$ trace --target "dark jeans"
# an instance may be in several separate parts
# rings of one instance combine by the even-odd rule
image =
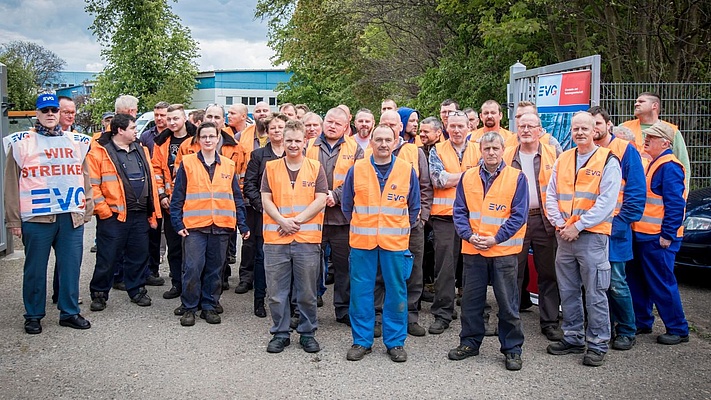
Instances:
[[[189,235],[183,238],[184,268],[182,279],[182,286],[181,301],[186,310],[196,311],[199,303],[203,310],[213,310],[219,301],[221,290],[221,278],[222,268],[227,252],[229,234],[221,234],[203,233],[198,230],[190,230]]]
[[[323,225],[323,232],[322,249],[326,248],[326,244],[330,244],[331,251],[331,255],[334,277],[334,305],[336,318],[342,318],[349,314],[350,292],[349,261],[350,252],[349,235],[349,225]]]
[[[113,283],[115,266],[123,259],[124,275],[124,280],[129,297],[135,296],[145,284],[145,272],[148,255],[148,237],[149,225],[147,216],[145,212],[133,212],[129,211],[126,215],[126,222],[120,222],[115,212],[110,218],[97,220],[97,243],[96,264],[93,276],[90,283],[91,299],[96,297],[95,293],[104,293],[104,298],[108,299],[108,295]]]
[[[164,226],[164,232],[166,240],[168,256],[167,256],[171,278],[171,284],[180,291],[182,291],[182,276],[183,260],[182,237],[178,235],[169,219],[166,219]],[[169,215],[169,210],[163,209],[162,211],[165,215]]]
[[[155,276],[159,276],[160,256],[160,246],[162,233],[163,219],[158,219],[157,221],[158,225],[156,229],[149,229],[149,251],[148,268],[148,272]]]
[[[431,312],[435,317],[443,319],[447,321],[451,321],[454,308],[455,290],[455,276],[457,259],[461,251],[461,239],[456,233],[451,217],[447,218],[432,217],[430,221],[433,227],[435,244],[435,298],[431,308]]]
[[[257,246],[257,236],[261,237],[261,226],[257,228],[258,215],[259,213],[250,206],[246,206],[246,223],[250,230],[250,236],[247,240],[243,240],[241,251],[241,256],[239,268],[239,282],[253,283],[254,279],[255,260],[258,250],[261,254],[260,256],[263,261],[263,250],[261,245]]]
[[[263,248],[264,244],[263,236],[255,236],[256,248],[254,260],[253,280],[254,282],[254,300],[263,300],[266,296],[266,289],[267,287],[265,273],[265,257]]]
[[[499,350],[503,353],[515,353],[520,354],[524,339],[521,321],[519,315],[519,290],[517,284],[517,256],[513,255],[489,258],[478,255],[463,255],[464,268],[464,285],[461,306],[462,313],[461,318],[462,329],[460,335],[460,343],[479,349],[485,332],[483,312],[486,303],[487,285],[491,280],[499,309],[498,316],[499,339],[501,346]]]

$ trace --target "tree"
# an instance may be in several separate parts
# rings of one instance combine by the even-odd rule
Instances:
[[[95,16],[94,22],[89,28],[104,47],[102,57],[108,64],[99,75],[92,95],[93,101],[87,106],[97,111],[92,114],[96,116],[107,110],[113,110],[114,99],[123,94],[131,94],[139,98],[139,111],[150,110],[157,101],[167,101],[171,103],[189,103],[196,83],[197,67],[197,43],[191,37],[190,30],[182,25],[179,17],[172,12],[167,0],[138,0],[129,2],[118,0],[88,0],[85,10]]]
[[[8,101],[15,104],[14,108],[20,110],[34,110],[36,97],[41,88],[51,81],[65,65],[65,61],[51,51],[35,43],[23,41],[14,41],[0,46],[0,61],[7,66],[8,74]]]

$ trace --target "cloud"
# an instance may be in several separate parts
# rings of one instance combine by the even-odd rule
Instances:
[[[200,65],[200,70],[231,69],[265,69],[278,68],[271,64],[270,58],[274,55],[273,50],[268,47],[265,41],[253,43],[240,39],[220,39],[218,40],[202,40],[200,44],[200,49],[201,57],[198,61]]]

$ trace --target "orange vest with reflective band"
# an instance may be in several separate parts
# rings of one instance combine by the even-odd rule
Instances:
[[[485,133],[492,132],[496,132],[500,134],[504,140],[505,144],[513,135],[515,141],[518,135],[502,127],[497,130],[484,131],[484,127],[482,127],[470,132],[470,141],[474,142],[478,142]]]
[[[295,217],[306,209],[315,199],[315,187],[321,165],[318,161],[305,158],[299,171],[293,189],[290,181],[285,159],[270,160],[266,163],[265,172],[271,189],[272,199],[280,214],[285,217]],[[263,228],[264,244],[288,244],[292,242],[320,244],[322,240],[322,228],[324,216],[324,209],[308,221],[300,225],[300,229],[296,234],[287,236],[280,236],[278,232],[279,224],[265,212],[263,216],[264,223]]]
[[[608,144],[607,148],[621,161],[624,155],[627,150],[629,142],[620,138],[616,138]],[[617,216],[621,209],[623,203],[624,195],[624,189],[626,185],[626,180],[622,176],[620,190],[617,201],[613,216]]]
[[[338,158],[335,165],[332,178],[333,186],[330,190],[337,188],[343,184],[346,175],[349,169],[354,165],[356,152],[359,146],[355,140],[356,139],[344,137],[344,141],[340,144]],[[306,157],[314,160],[319,161],[320,146],[315,146],[314,143],[316,139],[310,139],[306,152]]]
[[[462,178],[462,183],[465,193],[466,203],[469,210],[469,222],[473,232],[483,236],[495,236],[500,228],[511,215],[511,206],[517,187],[517,178],[522,172],[510,166],[505,166],[489,188],[488,192],[484,196],[484,187],[480,175],[480,165],[467,171]],[[480,254],[485,257],[495,257],[518,254],[522,251],[526,228],[525,223],[513,236],[506,241],[498,244],[485,251],[477,250],[468,240],[462,240],[462,254]]]
[[[212,181],[202,162],[198,158],[197,154],[189,154],[184,157],[182,163],[187,179],[185,198],[183,209],[183,222],[186,229],[203,228],[215,225],[223,228],[236,229],[237,220],[232,183],[235,175],[234,168],[234,162],[223,156],[218,156],[221,162],[216,164]]]
[[[556,160],[556,151],[554,147],[541,143],[540,148],[540,168],[538,176],[538,185],[540,193],[540,208],[547,216],[545,207],[546,199],[546,194],[548,183],[552,174],[554,165]],[[503,159],[507,166],[512,166],[514,157],[519,148],[518,146],[514,147],[507,147],[504,152]],[[530,196],[535,195],[531,193]]]
[[[419,180],[419,156],[418,147],[413,144],[409,143],[405,143],[399,148],[398,154],[395,156],[411,164],[415,171],[416,175]],[[369,159],[373,152],[372,147],[367,147],[364,153],[364,159]]]
[[[238,141],[236,145],[224,144],[220,148],[220,155],[228,158],[235,163],[235,173],[240,179],[240,190],[243,186],[243,181],[246,170],[246,163],[245,159],[246,155],[244,149]],[[200,145],[195,136],[193,139],[184,141],[180,146],[175,159],[174,169],[176,172],[185,155],[197,153],[200,149]]]
[[[378,246],[385,250],[394,251],[403,251],[408,249],[410,228],[408,205],[408,196],[410,189],[410,179],[412,167],[409,163],[398,158],[394,158],[391,172],[381,194],[378,178],[369,157],[356,161],[354,168],[354,204],[350,228],[350,247],[359,249],[371,250]]]
[[[643,138],[641,123],[639,119],[634,119],[622,123],[622,126],[626,127],[632,131],[635,135],[635,146],[640,153],[644,153],[644,136]],[[673,128],[674,132],[678,131],[678,126],[677,126],[666,121],[660,119],[660,121],[668,125]]]
[[[646,173],[647,193],[646,202],[642,218],[637,222],[632,223],[632,229],[636,232],[648,234],[661,234],[662,222],[665,214],[663,198],[652,191],[651,186],[652,178],[659,167],[668,162],[679,164],[686,175],[684,167],[673,154],[667,154],[660,157],[647,169]],[[683,225],[677,229],[677,238],[683,237],[684,229]],[[688,188],[684,180],[685,188],[683,196],[686,200],[688,193]]]
[[[576,175],[576,165],[577,149],[571,149],[563,153],[558,160],[557,176],[558,206],[562,216],[566,221],[566,227],[578,221],[586,212],[592,208],[600,193],[600,184],[603,171],[608,158],[613,155],[609,149],[602,147],[598,147],[585,165],[581,166]],[[590,232],[610,235],[612,225],[612,214],[606,220],[596,226],[584,229]]]
[[[435,149],[443,164],[446,171],[452,173],[464,172],[473,167],[478,165],[481,158],[481,154],[477,144],[469,143],[463,154],[461,164],[455,149],[452,147],[450,139],[446,141],[435,145]],[[441,189],[435,187],[432,206],[431,215],[452,215],[453,205],[456,194],[456,186],[451,188]]]
[[[254,150],[254,142],[256,134],[256,124],[248,126],[242,131],[239,142],[245,151],[245,167],[251,158],[251,154]]]

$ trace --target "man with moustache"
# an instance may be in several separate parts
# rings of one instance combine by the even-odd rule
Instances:
[[[419,112],[413,109],[406,107],[400,107],[397,111],[401,119],[402,128],[399,134],[404,140],[407,143],[415,144],[417,146],[421,145],[418,133]]]
[[[597,146],[594,142],[594,132],[595,120],[589,112],[577,112],[571,120],[571,133],[577,147],[564,152],[555,163],[546,194],[546,205],[547,217],[556,230],[558,245],[555,264],[563,314],[563,339],[547,347],[547,352],[554,355],[586,352],[582,363],[587,366],[602,366],[610,338],[610,324],[607,291],[610,283],[609,238],[612,228],[612,218],[620,188],[621,173],[619,160],[609,149]],[[587,325],[583,309],[583,286],[585,290],[585,309],[587,313]]]
[[[494,131],[499,133],[506,141],[514,134],[508,130],[501,127],[500,123],[503,116],[500,104],[494,100],[487,100],[482,104],[480,116],[484,126],[470,133],[470,141],[478,141],[485,133]]]
[[[363,108],[356,113],[355,123],[356,131],[356,135],[353,136],[355,140],[364,152],[370,145],[371,133],[374,127],[374,115],[370,110]]]

